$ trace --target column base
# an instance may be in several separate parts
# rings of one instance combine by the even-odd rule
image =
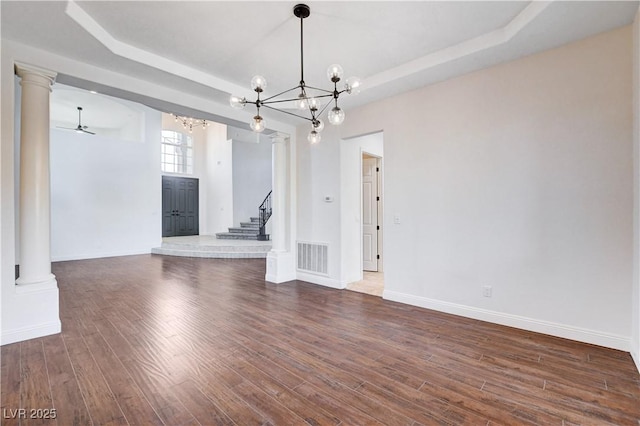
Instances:
[[[288,251],[276,251],[272,250],[267,255],[265,280],[272,283],[282,283],[294,280],[296,279],[294,260],[293,254]]]
[[[49,274],[43,277],[32,278],[28,277],[19,277],[16,281],[16,293],[26,293],[36,291],[48,290],[53,289],[57,289],[57,282],[56,278],[54,274]]]

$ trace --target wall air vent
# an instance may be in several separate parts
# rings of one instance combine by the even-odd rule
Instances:
[[[317,274],[328,275],[328,245],[321,243],[297,242],[297,270]]]

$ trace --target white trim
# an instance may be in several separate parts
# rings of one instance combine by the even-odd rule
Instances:
[[[502,325],[573,340],[630,352],[631,342],[629,337],[622,336],[568,325],[489,310],[418,296],[388,290],[384,290],[383,295],[384,299],[452,314]]]
[[[639,373],[640,371],[640,354],[634,351],[631,351],[631,356],[634,362],[638,371]]]
[[[384,70],[365,79],[362,86],[368,90],[437,66],[442,64],[451,62],[473,54],[508,42],[521,31],[552,3],[551,1],[532,1],[524,10],[505,26],[451,46],[446,47],[392,68]]]
[[[146,248],[148,249],[144,249],[125,251],[109,252],[86,254],[77,254],[61,256],[52,256],[52,262],[56,262],[76,260],[80,260],[93,259],[115,257],[137,255],[147,254],[151,254],[151,248]]]
[[[342,281],[331,278],[304,272],[297,271],[297,275],[296,279],[299,280],[336,289],[346,289],[347,281]]]
[[[30,326],[2,332],[0,339],[0,345],[9,344],[59,333],[61,332],[61,322],[58,320],[52,322]]]
[[[122,57],[204,85],[222,91],[248,97],[253,93],[248,88],[240,86],[213,75],[185,65],[128,44],[116,39],[75,2],[71,0],[67,2],[65,11],[68,16],[106,48],[114,54]]]

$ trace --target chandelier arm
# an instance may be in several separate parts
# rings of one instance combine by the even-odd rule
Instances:
[[[278,103],[296,101],[300,99],[298,98],[291,98],[289,99],[273,100],[269,101],[265,100],[266,101],[260,101],[261,105]],[[325,95],[320,95],[314,97],[316,98],[322,98],[331,97],[334,95],[330,94],[323,94]],[[268,99],[272,99],[274,97],[272,97]]]
[[[306,85],[305,87],[309,89],[311,89],[327,93],[331,95],[333,95],[334,91],[315,87],[314,86],[310,86]],[[322,96],[327,96],[325,95],[324,95]],[[341,91],[340,93],[342,93]]]
[[[277,94],[271,96],[264,99],[263,102],[265,102],[282,95],[284,94],[298,89],[302,87],[299,85],[281,92]]]
[[[319,111],[317,115],[318,117],[322,115],[327,108],[331,103],[331,101],[330,101],[326,103],[323,108]]]
[[[273,107],[272,107],[268,105],[264,105],[264,107],[278,112],[294,116],[308,121],[312,121],[312,119],[303,116],[298,114],[293,113],[283,110]]]
[[[297,97],[296,98],[284,99],[280,99],[269,101],[262,101],[259,103],[264,104],[273,104],[281,102],[297,101],[301,99]],[[311,98],[317,98],[315,99],[326,98],[332,98],[333,94],[326,93],[325,95],[311,96]],[[268,99],[273,99],[273,96],[270,98]],[[307,99],[311,99],[308,96]]]
[[[274,100],[268,101],[264,101],[260,103],[264,105],[267,104],[273,104],[277,103],[290,102],[299,100],[299,98],[288,98],[286,99]]]

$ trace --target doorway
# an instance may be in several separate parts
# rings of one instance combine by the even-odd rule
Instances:
[[[195,178],[189,178],[170,176],[162,176],[162,237],[197,235],[199,234],[199,181]]]

